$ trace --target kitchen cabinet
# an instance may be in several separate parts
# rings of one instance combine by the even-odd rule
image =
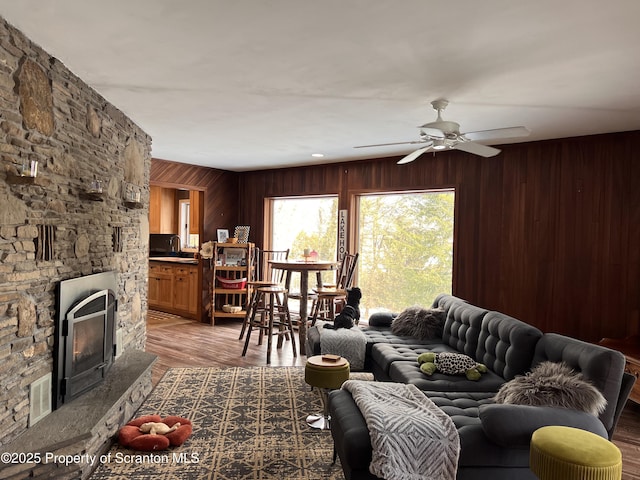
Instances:
[[[199,269],[198,265],[190,264],[173,263],[169,261],[149,261],[149,268],[148,305],[152,309],[180,315],[184,317],[198,319],[199,307],[199,282],[198,273]]]
[[[173,308],[173,269],[171,265],[157,264],[151,262],[149,270],[149,277],[148,300],[149,306],[160,310],[164,308]]]
[[[200,226],[201,222],[200,220],[202,204],[201,199],[203,195],[203,192],[191,190],[193,191],[189,191],[189,201],[190,205],[189,210],[189,234],[200,234]]]
[[[156,233],[174,234],[178,232],[177,205],[176,189],[166,188],[150,185],[149,216],[149,233]]]
[[[245,319],[247,303],[250,299],[250,291],[249,282],[253,277],[253,268],[254,243],[235,244],[214,242],[213,293],[211,316],[211,324],[214,325],[217,318],[226,318]],[[238,312],[225,312],[222,308],[226,305],[238,306],[242,309]],[[228,288],[230,286],[239,286],[242,288]],[[234,284],[244,279],[239,285]]]
[[[174,266],[174,308],[178,310],[186,311],[194,315],[197,313],[197,303],[198,297],[197,284],[197,267]]]

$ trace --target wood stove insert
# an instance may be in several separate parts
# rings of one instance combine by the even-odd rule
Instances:
[[[116,277],[114,272],[107,272],[59,282],[58,294],[58,322],[56,332],[56,355],[54,359],[56,363],[54,386],[54,404],[56,408],[90,390],[102,382],[114,360],[116,344],[115,330],[117,325]]]

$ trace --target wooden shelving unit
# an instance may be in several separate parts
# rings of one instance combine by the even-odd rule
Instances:
[[[250,289],[248,282],[252,279],[253,269],[251,260],[254,253],[254,243],[219,243],[215,242],[214,246],[213,279],[212,306],[210,320],[211,325],[215,325],[216,318],[228,318],[243,319],[246,314],[246,307],[250,297]],[[247,283],[241,288],[225,288],[219,278],[231,280],[246,279]],[[241,311],[234,313],[226,312],[222,309],[224,305],[241,306]]]

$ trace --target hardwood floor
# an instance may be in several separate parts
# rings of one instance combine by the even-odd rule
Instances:
[[[241,356],[244,340],[238,340],[241,324],[236,320],[222,320],[212,326],[161,312],[149,311],[147,322],[147,351],[156,354],[159,358],[153,369],[153,384],[157,383],[168,368],[192,366],[266,366],[266,341],[262,346],[258,346],[255,336],[251,338],[251,343],[245,357]],[[640,406],[629,401],[619,421],[613,440],[623,454],[623,480],[640,480]],[[285,342],[282,349],[273,348],[271,362],[271,366],[303,366],[307,359],[303,356],[293,357],[292,350],[289,342]]]
[[[244,341],[238,339],[242,323],[233,319],[221,319],[213,326],[177,316],[150,310],[147,319],[147,342],[146,351],[159,356],[153,370],[153,383],[156,384],[168,368],[191,366],[259,366],[266,365],[266,338],[262,346],[257,345],[257,335],[254,331],[245,357],[241,357]],[[275,349],[275,338],[271,358],[271,366],[304,366],[307,357],[294,357],[290,342],[286,341],[281,349]]]

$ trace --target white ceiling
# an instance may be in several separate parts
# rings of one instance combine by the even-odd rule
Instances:
[[[153,137],[153,157],[238,171],[406,154],[417,147],[411,145],[354,150],[355,145],[418,140],[418,126],[436,119],[429,102],[442,96],[451,102],[442,117],[460,123],[462,132],[524,125],[533,132],[525,141],[640,129],[640,0],[539,0],[235,0],[0,0],[0,15],[59,60]],[[324,153],[323,159],[312,158],[311,153]]]

